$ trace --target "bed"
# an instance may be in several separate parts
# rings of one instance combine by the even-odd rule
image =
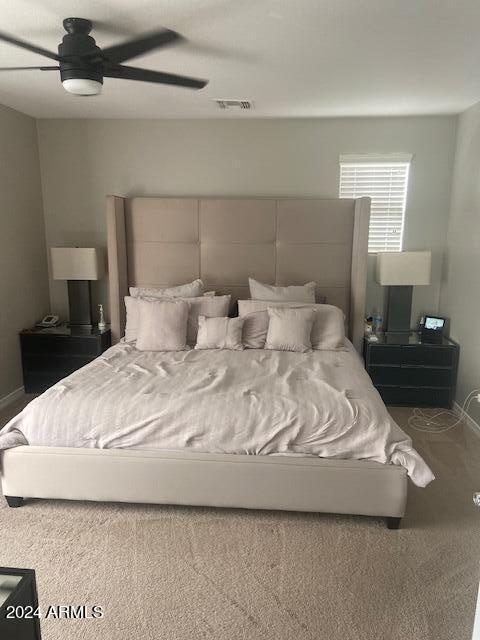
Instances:
[[[391,420],[363,369],[357,352],[362,344],[368,232],[369,200],[275,199],[124,198],[113,196],[107,198],[110,307],[113,342],[119,343],[125,328],[124,296],[130,286],[167,286],[201,277],[208,289],[230,294],[233,300],[247,297],[247,276],[279,284],[298,284],[314,279],[318,286],[317,296],[343,309],[347,320],[349,340],[342,351],[325,357],[320,371],[313,360],[306,369],[299,368],[298,354],[267,355],[275,369],[291,367],[293,371],[311,371],[311,384],[328,385],[333,395],[327,410],[336,413],[339,426],[346,421],[339,408],[367,418],[373,406],[398,447],[383,454],[359,449],[360,459],[322,456],[321,442],[312,450],[304,446],[312,434],[304,435],[294,455],[267,455],[283,451],[277,440],[271,450],[267,447],[270,436],[254,446],[241,439],[234,444],[231,428],[222,433],[219,410],[209,429],[218,431],[217,446],[208,438],[208,407],[200,430],[182,447],[175,430],[157,446],[145,436],[149,419],[125,421],[101,433],[72,426],[62,424],[65,414],[54,418],[64,387],[81,388],[89,376],[97,382],[100,369],[104,372],[105,394],[112,406],[121,405],[121,394],[115,402],[112,365],[120,377],[142,369],[150,374],[139,373],[140,397],[149,407],[153,397],[159,403],[158,371],[172,371],[180,366],[204,366],[206,354],[186,352],[173,364],[165,354],[148,363],[135,361],[139,354],[129,344],[116,344],[100,358],[53,388],[26,408],[30,419],[23,417],[28,445],[16,441],[2,453],[1,481],[9,506],[20,506],[24,497],[176,504],[324,512],[384,516],[390,529],[398,527],[405,510],[407,491],[407,472],[424,474],[417,484],[425,484],[429,473],[403,433]],[[261,371],[264,353],[254,350],[220,356],[244,359],[243,370],[257,366]],[[219,371],[235,369],[233,361],[208,365],[215,379]],[[239,375],[229,384],[244,393],[248,382]],[[350,377],[347,382],[332,383],[338,369]],[[98,421],[106,424],[113,419],[111,406]],[[227,395],[224,410],[238,412]],[[345,384],[351,395],[342,405],[339,389],[345,397]],[[187,405],[186,396],[175,409],[175,415]],[[308,426],[308,412],[298,418],[301,424]],[[141,406],[137,395],[131,406]],[[168,432],[168,411],[163,418]],[[40,416],[45,414],[47,425],[42,425]],[[35,402],[41,406],[35,419]],[[391,463],[396,454],[403,460]]]

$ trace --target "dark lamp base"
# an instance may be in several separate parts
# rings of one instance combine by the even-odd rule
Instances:
[[[390,286],[388,289],[387,300],[386,327],[386,332],[408,333],[410,330],[413,286]]]
[[[92,321],[91,300],[90,281],[86,280],[68,280],[69,312],[69,326],[92,326]]]

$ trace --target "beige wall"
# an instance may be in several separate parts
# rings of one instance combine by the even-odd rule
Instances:
[[[76,244],[105,246],[105,195],[253,195],[338,197],[339,161],[340,153],[370,153],[411,152],[414,156],[409,193],[404,249],[432,248],[434,255],[433,286],[418,288],[414,295],[414,319],[420,313],[437,311],[442,250],[445,238],[450,198],[450,182],[453,159],[456,117],[434,117],[289,120],[170,121],[128,120],[40,120],[38,124],[47,242],[47,246]],[[51,282],[52,309],[64,314],[67,310],[66,284],[61,282]],[[382,291],[369,277],[368,309],[381,300]],[[105,284],[96,289],[98,299],[106,303],[106,288]]]
[[[441,289],[440,312],[450,317],[450,335],[460,343],[460,361],[457,394],[457,402],[461,405],[469,392],[475,389],[480,390],[480,208],[480,102],[459,117],[454,173],[452,187],[452,203],[446,247],[446,255],[444,271],[444,281]],[[469,412],[476,422],[480,424],[480,405],[474,401]]]
[[[34,119],[0,105],[0,297],[1,301],[0,310],[0,401],[22,385],[22,376],[18,332],[23,328],[30,326],[49,310],[48,283],[45,242],[36,124]]]

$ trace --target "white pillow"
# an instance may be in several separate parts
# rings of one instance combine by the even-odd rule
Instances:
[[[230,294],[223,296],[189,298],[185,300],[189,305],[189,312],[187,330],[187,341],[189,345],[193,346],[197,343],[198,321],[199,316],[212,317],[223,317],[228,315],[230,303]]]
[[[313,350],[336,350],[343,349],[345,345],[345,333],[344,316],[342,310],[332,305],[324,304],[311,305],[298,303],[257,301],[253,300],[238,300],[239,317],[245,317],[242,341],[246,348],[263,349],[265,344],[269,322],[267,310],[269,307],[300,308],[306,307],[314,309],[316,314],[311,336]]]
[[[125,341],[129,342],[133,342],[137,339],[139,319],[139,314],[138,303],[142,299],[129,296],[124,297],[126,312]],[[144,298],[148,301],[154,301],[158,299],[154,298],[150,298]]]
[[[265,346],[265,349],[285,351],[306,352],[312,350],[311,338],[312,328],[315,316],[315,310],[307,307],[301,308],[279,308],[268,307],[269,324]]]
[[[262,283],[257,281],[252,278],[249,278],[250,299],[257,300],[284,301],[310,303],[315,303],[315,295],[316,283],[312,282],[299,286],[274,286]]]
[[[230,295],[226,296],[201,296],[197,298],[175,298],[175,300],[182,300],[189,304],[189,314],[187,328],[187,340],[190,345],[195,345],[197,337],[198,325],[198,316],[203,315],[209,317],[216,317],[228,315],[230,300]],[[132,342],[137,339],[139,320],[139,309],[138,304],[139,300],[156,301],[166,300],[164,298],[159,299],[154,297],[138,298],[129,296],[125,296],[126,316],[125,341]]]
[[[242,331],[244,322],[243,318],[235,317],[237,318],[219,317],[207,318],[204,316],[199,316],[198,321],[198,329],[197,342],[194,349],[220,349],[243,350],[242,337]]]
[[[151,301],[139,299],[138,304],[139,321],[136,348],[142,351],[181,351],[187,348],[186,341],[188,313],[189,309],[187,302],[174,300],[168,301],[161,300]]]
[[[129,290],[130,296],[137,298],[141,297],[164,298],[190,298],[202,296],[204,292],[204,287],[203,283],[199,278],[190,283],[178,286],[166,288],[150,287],[130,287]]]

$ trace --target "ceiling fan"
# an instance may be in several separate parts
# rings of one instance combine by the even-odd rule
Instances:
[[[67,32],[58,48],[58,54],[0,32],[0,40],[13,44],[56,61],[58,66],[18,67],[0,68],[0,71],[39,70],[44,71],[59,70],[63,87],[67,92],[77,95],[96,95],[101,93],[104,77],[167,84],[195,89],[202,89],[209,81],[184,76],[127,66],[119,64],[149,51],[182,42],[185,38],[173,30],[164,29],[151,33],[102,49],[97,46],[94,38],[89,35],[93,25],[91,21],[83,18],[66,18],[62,23]]]

